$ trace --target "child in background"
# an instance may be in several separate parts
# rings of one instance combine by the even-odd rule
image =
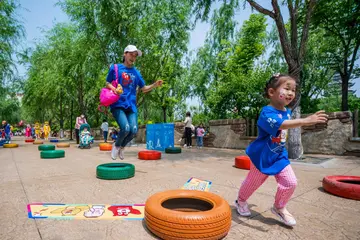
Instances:
[[[324,111],[320,111],[306,118],[290,120],[291,111],[285,107],[295,99],[296,87],[296,82],[291,76],[276,74],[271,77],[267,82],[265,88],[265,97],[270,99],[270,104],[262,108],[257,124],[259,133],[257,139],[248,146],[245,153],[250,157],[251,161],[250,171],[240,187],[237,200],[235,202],[237,208],[237,212],[242,216],[251,216],[248,206],[247,201],[254,191],[260,187],[269,176],[273,175],[278,183],[278,188],[275,198],[275,202],[271,210],[283,223],[289,226],[296,226],[296,221],[286,208],[286,205],[294,192],[297,182],[296,177],[290,165],[287,151],[285,147],[288,129],[313,125],[317,123],[325,123],[327,120],[327,116]]]
[[[9,123],[6,123],[8,122],[4,120],[3,122],[2,120],[2,124],[4,131],[4,135],[6,143],[11,143],[11,127]]]
[[[81,142],[86,145],[90,144],[90,141],[91,143],[93,139],[90,132],[89,132],[87,127],[84,127],[83,131],[81,133]]]
[[[111,135],[112,140],[115,141],[116,141],[118,133],[115,129],[113,129]]]
[[[203,146],[203,139],[205,131],[204,128],[203,124],[202,123],[197,127],[196,131],[197,141],[197,148],[202,148]]]

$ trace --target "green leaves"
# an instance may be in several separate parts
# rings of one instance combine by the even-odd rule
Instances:
[[[0,119],[6,119],[8,122],[13,123],[20,120],[20,105],[16,93],[19,93],[21,89],[21,84],[19,80],[16,76],[15,60],[12,58],[15,54],[15,48],[19,41],[24,35],[24,31],[16,13],[18,6],[14,0],[4,0],[0,2]]]

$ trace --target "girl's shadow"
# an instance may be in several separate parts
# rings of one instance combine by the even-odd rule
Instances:
[[[239,215],[236,209],[236,206],[231,205],[232,217],[232,221],[233,221],[238,224],[257,230],[263,232],[268,232],[268,230],[263,228],[262,226],[253,226],[246,222],[251,219],[256,220],[268,225],[279,225],[284,227],[288,229],[293,229],[293,227],[288,226],[279,221],[274,218],[269,218],[265,217],[260,213],[251,209],[252,207],[257,206],[253,204],[249,204],[249,208],[251,212],[251,216],[249,217],[243,217]]]

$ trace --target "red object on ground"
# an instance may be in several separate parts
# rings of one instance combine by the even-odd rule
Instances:
[[[324,190],[332,194],[342,197],[356,200],[360,200],[360,176],[341,176],[337,175],[335,176],[327,176],[323,178],[323,186]]]
[[[235,159],[235,167],[238,168],[243,169],[250,170],[250,161],[251,161],[249,157],[247,156],[237,156]]]
[[[34,142],[36,140],[32,139],[25,139],[26,144],[27,143]]]
[[[138,154],[138,158],[142,160],[157,160],[161,159],[161,152],[157,151],[149,150],[145,151],[140,151]]]

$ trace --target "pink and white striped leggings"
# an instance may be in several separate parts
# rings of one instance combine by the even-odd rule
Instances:
[[[297,180],[295,175],[290,165],[288,165],[279,173],[275,176],[278,186],[277,192],[275,198],[275,208],[281,208],[285,207],[294,192],[295,188],[297,184]],[[269,176],[262,173],[251,163],[250,170],[246,178],[243,182],[240,188],[238,196],[238,200],[244,202],[252,195],[254,191],[260,187],[265,181]]]

